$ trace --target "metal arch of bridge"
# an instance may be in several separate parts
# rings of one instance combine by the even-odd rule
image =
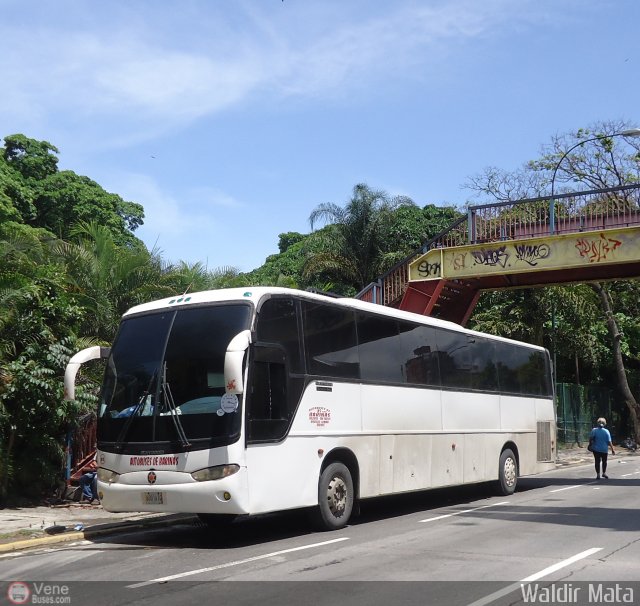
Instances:
[[[556,284],[640,277],[640,184],[557,195],[552,199],[538,198],[470,207],[467,214],[389,271],[358,294],[357,298],[464,324],[468,321],[482,290],[529,287]]]

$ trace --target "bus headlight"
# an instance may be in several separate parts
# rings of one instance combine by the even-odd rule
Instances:
[[[97,477],[101,482],[108,483],[113,483],[117,482],[119,478],[119,474],[108,469],[99,467],[97,470]]]
[[[238,472],[240,468],[240,466],[236,464],[227,464],[229,465],[224,465],[201,469],[190,474],[197,481],[203,481],[218,480],[234,474]]]

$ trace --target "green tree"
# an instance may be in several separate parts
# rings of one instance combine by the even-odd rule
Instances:
[[[247,285],[261,286],[276,285],[300,288],[319,287],[313,276],[305,277],[303,271],[308,256],[312,256],[318,247],[318,241],[308,235],[304,235],[293,232],[285,234],[280,234],[279,248],[281,249],[281,253],[268,256],[263,265],[245,274]]]
[[[46,141],[39,141],[28,138],[21,134],[15,134],[4,138],[5,145],[3,155],[6,163],[28,180],[40,181],[57,172],[58,157],[57,157],[58,149]]]
[[[191,292],[245,285],[239,271],[234,267],[229,266],[208,270],[204,264],[200,262],[190,264],[181,260],[179,263],[167,266],[164,271],[166,284],[173,290],[173,294],[184,294]]]
[[[391,267],[419,249],[423,244],[443,231],[462,215],[455,207],[439,207],[432,204],[426,205],[422,208],[409,204],[400,206],[394,211],[390,220],[385,226],[383,235],[384,247],[384,253],[382,265],[386,269]]]
[[[80,328],[84,336],[92,336],[104,343],[110,343],[114,336],[122,314],[135,305],[157,298],[176,294],[165,279],[162,262],[156,254],[150,253],[144,248],[134,248],[118,246],[111,231],[104,226],[92,222],[78,224],[72,230],[72,241],[58,241],[52,246],[57,258],[65,266],[68,289],[86,312]]]
[[[62,403],[62,377],[72,342],[70,335],[85,314],[66,290],[63,268],[51,261],[49,251],[50,236],[48,232],[13,223],[3,223],[0,227],[0,500],[6,501],[13,487],[13,492],[34,497],[52,487],[62,468],[62,443],[60,438],[74,418],[81,403]]]
[[[280,253],[286,252],[291,246],[304,240],[306,236],[297,232],[288,232],[279,234],[278,248]]]
[[[95,405],[95,384],[89,389],[78,388],[78,399],[71,403],[61,399],[64,369],[70,355],[84,346],[112,341],[121,313],[133,305],[172,292],[164,283],[165,275],[159,255],[149,252],[133,234],[144,218],[142,207],[107,192],[95,182],[70,171],[58,171],[57,148],[45,141],[38,141],[19,134],[5,137],[0,157],[0,501],[4,502],[12,495],[36,497],[50,490],[61,477],[64,436],[80,415]]]
[[[405,197],[390,198],[386,192],[373,190],[364,184],[359,184],[354,187],[351,199],[342,207],[333,203],[321,203],[311,214],[309,219],[312,228],[320,222],[328,223],[325,229],[314,232],[313,239],[317,246],[317,252],[307,258],[303,272],[305,278],[313,277],[324,281],[328,279],[344,285],[354,291],[360,290],[379,276],[384,269],[384,257],[387,247],[385,235],[393,218],[394,211],[404,206],[414,206],[413,202]]]
[[[79,176],[71,171],[62,171],[49,176],[37,184],[34,202],[37,209],[36,217],[32,224],[39,227],[45,227],[63,239],[68,239],[71,235],[70,231],[75,224],[94,221],[109,230],[118,245],[140,244],[131,232],[142,224],[144,214],[140,205],[124,201],[120,196],[106,192],[102,187],[87,177]]]
[[[0,219],[19,221],[18,214],[23,222],[34,227],[46,228],[60,238],[65,239],[69,237],[72,226],[79,222],[97,221],[111,232],[116,242],[121,245],[143,246],[132,233],[143,223],[144,213],[141,205],[123,200],[120,196],[108,192],[88,177],[80,176],[72,171],[58,171],[58,149],[46,141],[38,141],[19,134],[4,137],[4,145],[0,162]]]

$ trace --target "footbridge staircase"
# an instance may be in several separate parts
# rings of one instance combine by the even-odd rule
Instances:
[[[640,184],[554,195],[553,199],[543,197],[469,207],[466,215],[426,243],[360,292],[357,298],[463,324],[468,321],[482,291],[640,277]]]

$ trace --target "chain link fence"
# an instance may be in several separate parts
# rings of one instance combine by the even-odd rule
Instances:
[[[557,420],[558,443],[586,445],[591,430],[594,426],[596,419],[602,416],[608,420],[608,428],[611,432],[614,440],[614,421],[611,417],[611,405],[614,395],[613,391],[605,387],[594,385],[580,385],[565,383],[556,383]]]

